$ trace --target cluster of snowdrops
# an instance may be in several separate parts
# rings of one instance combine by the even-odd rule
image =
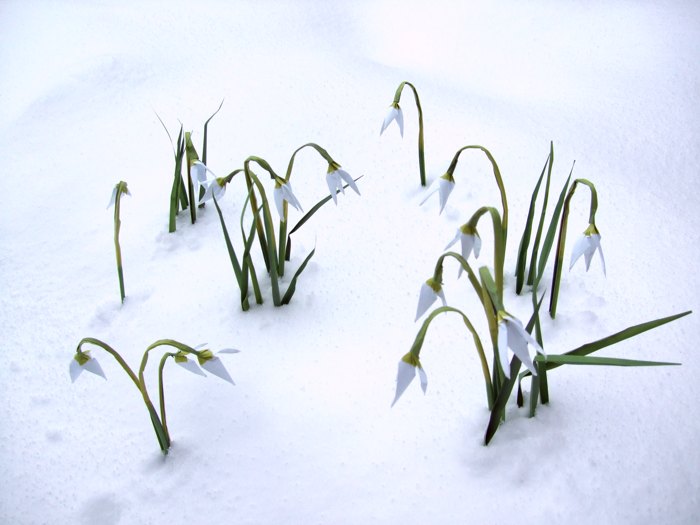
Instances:
[[[504,267],[508,229],[508,203],[506,190],[497,162],[489,150],[479,145],[468,145],[458,149],[445,173],[433,183],[422,204],[437,193],[441,214],[456,183],[455,173],[461,154],[471,151],[486,155],[501,197],[500,207],[482,206],[463,224],[445,250],[459,243],[460,252],[446,251],[438,256],[433,273],[420,287],[416,319],[422,318],[439,299],[442,304],[426,316],[410,349],[399,361],[394,405],[417,375],[425,393],[428,379],[419,358],[431,323],[440,314],[457,314],[463,321],[481,365],[490,415],[483,441],[488,444],[505,418],[505,407],[517,385],[517,406],[525,405],[521,382],[530,377],[529,414],[535,416],[537,404],[549,402],[547,376],[551,370],[564,365],[653,366],[676,364],[595,356],[594,352],[689,314],[685,312],[632,326],[609,336],[560,354],[546,353],[539,312],[546,295],[542,283],[551,253],[555,257],[549,293],[549,316],[555,318],[565,253],[570,203],[578,188],[587,187],[591,212],[570,254],[569,269],[583,256],[587,271],[596,253],[605,272],[601,238],[595,219],[598,203],[597,189],[589,179],[572,179],[573,166],[547,219],[554,154],[552,145],[532,194],[525,227],[520,239],[515,272],[517,294],[530,293],[533,311],[526,323],[509,313],[504,304]],[[218,178],[207,165],[207,126],[222,106],[205,122],[201,158],[182,124],[176,140],[172,141],[175,166],[170,199],[169,232],[176,231],[178,213],[188,211],[192,224],[197,221],[197,210],[210,201],[215,205],[244,312],[250,308],[251,292],[257,304],[264,303],[252,251],[258,244],[275,306],[288,304],[296,290],[297,280],[316,251],[312,250],[297,268],[284,291],[280,290],[286,263],[291,257],[291,236],[331,199],[337,204],[337,196],[348,188],[360,195],[356,180],[324,148],[314,143],[304,144],[292,153],[284,176],[276,173],[268,162],[258,156],[247,157],[240,168]],[[74,382],[83,370],[105,377],[101,367],[84,345],[92,345],[112,355],[132,380],[145,402],[161,451],[167,455],[171,442],[166,416],[163,382],[164,366],[170,359],[190,372],[204,376],[206,371],[234,384],[220,356],[239,351],[231,348],[213,352],[203,344],[196,348],[170,339],[156,341],[146,349],[136,374],[117,351],[101,340],[88,337],[80,341],[69,369]],[[327,164],[326,180],[329,192],[305,213],[293,191],[291,179],[296,155],[304,149],[314,150]],[[484,312],[488,330],[486,343],[470,318],[462,310],[448,305],[443,287],[443,267],[448,260],[455,261]],[[409,82],[400,83],[381,127],[381,135],[395,122],[403,138],[404,118],[400,102],[405,87],[411,88],[418,113],[418,146],[420,185],[426,186],[422,106],[415,86]],[[246,190],[239,223],[240,243],[236,249],[219,204],[234,177],[243,178]],[[126,296],[119,238],[121,196],[130,194],[126,182],[120,181],[113,189],[110,205],[114,205],[114,240],[121,301]],[[168,349],[162,354],[158,370],[159,408],[155,407],[146,388],[144,374],[150,351]],[[487,216],[493,232],[493,265],[473,269],[471,265],[482,253],[479,221]],[[273,186],[273,209],[263,183],[254,170],[267,174]],[[292,227],[288,223],[290,206],[304,214]],[[536,204],[541,200],[539,218]]]

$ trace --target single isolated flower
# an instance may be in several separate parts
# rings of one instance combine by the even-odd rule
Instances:
[[[118,194],[125,194],[131,197],[131,194],[125,181],[120,181],[113,189],[110,200],[108,204],[107,209],[115,205]]]
[[[223,349],[218,351],[215,356],[209,349],[204,349],[198,353],[197,358],[199,365],[205,370],[235,385],[235,384],[218,355],[219,354],[227,354],[238,353],[240,350],[232,349]]]
[[[537,375],[532,359],[528,351],[528,344],[532,347],[539,353],[546,356],[546,353],[533,337],[524,328],[522,322],[504,311],[498,312],[498,350],[501,366],[506,377],[510,379],[510,366],[508,358],[508,349],[509,347],[533,375]]]
[[[386,128],[390,125],[392,121],[396,121],[397,125],[399,126],[401,137],[403,138],[404,127],[403,114],[401,109],[398,103],[393,103],[390,107],[383,122],[380,133],[380,137],[382,135]]]
[[[579,258],[583,254],[586,266],[586,271],[588,271],[594,254],[596,251],[599,253],[603,269],[604,275],[606,275],[606,271],[605,262],[600,242],[601,237],[599,232],[594,224],[590,224],[581,237],[577,241],[572,252],[570,266],[570,270]]]
[[[461,241],[461,256],[467,261],[473,250],[475,259],[479,257],[481,246],[481,240],[476,229],[468,224],[463,224],[457,231],[457,233],[453,240],[445,247],[445,251],[452,246],[459,240]],[[458,277],[462,275],[463,269],[460,265]]]
[[[201,369],[194,361],[189,359],[186,352],[179,351],[174,357],[175,362],[183,368],[187,370],[192,373],[206,377],[206,375]]]
[[[285,200],[290,205],[299,211],[303,211],[301,206],[294,194],[291,187],[291,183],[279,177],[275,179],[274,197],[276,205],[281,221],[285,221],[283,203]]]
[[[330,194],[333,199],[335,204],[337,205],[337,196],[338,190],[344,194],[344,187],[343,182],[350,186],[359,196],[360,194],[359,190],[353,178],[344,170],[338,165],[333,163],[329,165],[326,176],[326,180]]]
[[[437,184],[435,182],[432,184],[433,188],[423,201],[419,204],[424,204],[430,196],[439,191],[440,203],[440,213],[442,213],[446,204],[447,200],[455,185],[455,180],[451,173],[447,172],[438,179]]]
[[[441,283],[437,282],[434,278],[429,278],[422,286],[420,292],[419,300],[416,317],[416,322],[439,297],[445,307],[447,305]]]
[[[76,380],[84,370],[100,376],[106,379],[106,377],[101,367],[96,359],[90,356],[90,351],[78,351],[70,362],[69,371],[72,382],[75,382]]]
[[[420,360],[409,351],[399,362],[398,367],[396,391],[394,399],[391,406],[394,405],[416,376],[417,371],[419,375],[422,389],[425,395],[427,387],[427,375],[419,361]]]

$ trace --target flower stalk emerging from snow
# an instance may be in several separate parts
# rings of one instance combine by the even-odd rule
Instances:
[[[404,87],[409,86],[413,92],[418,114],[419,131],[418,136],[418,153],[419,159],[420,181],[422,186],[426,186],[424,146],[423,115],[420,100],[415,86],[409,82],[404,81],[400,83],[395,93],[394,100],[390,106],[381,128],[380,135],[382,134],[392,121],[396,121],[403,138],[403,113],[399,104]]]
[[[565,249],[570,202],[578,186],[585,185],[590,189],[591,195],[589,217],[589,225],[582,237],[576,244],[571,258],[570,269],[581,255],[585,256],[587,270],[595,250],[599,252],[605,273],[605,265],[600,244],[600,235],[596,226],[595,216],[597,211],[598,203],[597,192],[593,183],[585,179],[576,179],[570,188],[563,205],[559,229],[559,235],[553,276],[549,310],[551,318],[555,319]]]
[[[174,340],[167,339],[156,341],[145,350],[137,376],[117,351],[105,343],[95,338],[83,338],[78,345],[76,353],[70,364],[69,371],[73,383],[78,378],[83,369],[106,378],[97,360],[91,356],[89,351],[83,349],[83,345],[90,344],[98,347],[113,356],[132,381],[141,394],[148,411],[160,447],[163,454],[167,454],[171,444],[166,418],[163,373],[164,366],[168,358],[172,358],[178,364],[190,372],[200,375],[206,376],[195,362],[187,358],[190,354],[196,357],[201,367],[210,372],[233,384],[232,380],[218,354],[239,352],[232,349],[226,349],[219,351],[216,356],[209,349],[195,349]],[[161,346],[168,346],[174,348],[177,352],[165,352],[161,359],[158,371],[158,378],[160,409],[160,413],[157,412],[149,396],[144,378],[144,373],[150,351]]]
[[[125,292],[123,272],[121,252],[119,237],[121,224],[120,215],[120,207],[121,197],[123,194],[130,195],[126,181],[121,181],[115,185],[108,207],[114,206],[114,239],[116,259],[120,293],[121,302],[123,303],[125,298]]]

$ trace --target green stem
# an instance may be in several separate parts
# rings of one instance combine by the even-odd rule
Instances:
[[[412,89],[418,113],[419,126],[418,141],[418,151],[421,186],[426,186],[425,160],[424,155],[424,139],[423,116],[420,100],[415,86],[409,82],[405,81],[399,85],[396,91],[394,99],[394,105],[399,103],[404,86],[408,85]]]
[[[494,268],[496,283],[496,287],[500,301],[503,301],[505,251],[506,247],[505,229],[498,211],[492,207],[480,207],[472,216],[467,224],[476,231],[479,219],[486,213],[490,214],[492,221],[494,236]]]
[[[114,240],[119,284],[121,301],[123,304],[125,297],[125,291],[122,264],[121,249],[119,240],[120,226],[121,228],[120,214],[121,186],[122,182],[117,184],[117,188],[115,200],[114,221]]]

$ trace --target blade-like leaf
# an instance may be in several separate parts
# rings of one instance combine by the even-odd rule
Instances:
[[[537,272],[537,257],[543,230],[549,196],[552,170],[554,159],[553,142],[550,142],[549,166],[548,167],[543,202],[537,230],[533,244],[527,281],[527,285],[533,285]]]
[[[213,118],[220,110],[223,104],[224,100],[222,99],[221,103],[217,109],[206,121],[204,125],[203,139],[202,156],[202,163],[206,165],[207,163],[207,152],[208,130],[208,124]]]
[[[549,355],[546,357],[538,355],[535,359],[540,363],[555,363],[561,365],[565,364],[582,365],[622,366],[627,367],[654,366],[665,366],[680,365],[680,363],[665,362],[625,359],[606,357],[602,357],[583,355]]]
[[[289,303],[295,291],[297,278],[302,273],[310,259],[311,259],[315,252],[315,247],[308,255],[300,266],[295,273],[290,282],[290,284],[284,296],[283,296],[281,304],[285,305]]]

